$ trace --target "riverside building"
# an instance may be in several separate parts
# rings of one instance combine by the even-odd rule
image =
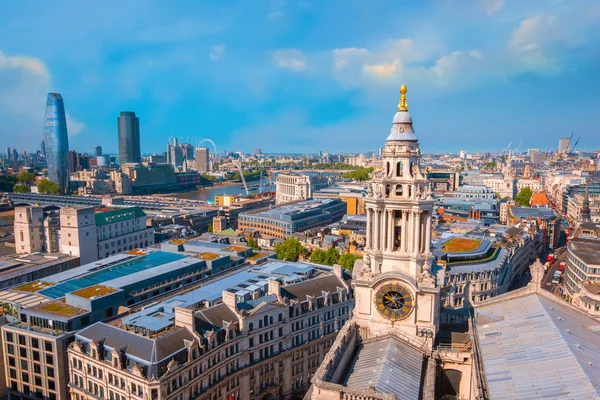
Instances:
[[[311,199],[316,191],[325,188],[329,186],[329,178],[304,174],[278,174],[276,180],[276,204],[279,205],[287,203]]]

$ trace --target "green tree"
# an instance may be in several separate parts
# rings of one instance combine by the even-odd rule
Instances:
[[[18,193],[25,193],[29,192],[29,187],[26,185],[25,185],[18,184],[13,187],[13,192]]]
[[[58,184],[47,179],[43,179],[38,182],[38,190],[40,193],[51,194],[60,194],[60,188]]]
[[[318,264],[325,264],[326,253],[325,251],[320,249],[315,249],[317,250],[314,250],[310,257],[310,262]]]
[[[249,247],[255,250],[259,250],[260,248],[256,239],[251,235],[248,237],[248,241],[247,243]]]
[[[492,169],[496,167],[496,163],[494,162],[488,162],[485,164],[485,168],[490,169]]]
[[[344,268],[351,271],[353,270],[354,264],[356,260],[362,258],[358,256],[353,254],[347,253],[341,256],[338,263]]]
[[[529,206],[531,198],[533,195],[533,191],[532,189],[528,187],[523,187],[525,188],[521,189],[515,198],[516,202],[521,206]]]
[[[210,223],[207,229],[207,230],[209,233],[213,233],[213,225],[214,224]]]
[[[291,237],[282,242],[276,244],[274,249],[277,254],[278,259],[282,260],[285,259],[291,261],[297,261],[301,255],[303,255],[307,253],[306,249],[304,248],[299,240],[293,237]]]
[[[331,248],[326,251],[319,249],[314,250],[310,257],[310,261],[317,264],[326,265],[332,266],[338,262],[340,258],[339,252],[335,248]]]
[[[8,174],[10,175],[0,175],[0,191],[10,192],[13,188],[16,183],[17,185],[18,179],[17,181],[17,176],[13,174]]]
[[[331,266],[335,264],[339,261],[340,255],[336,248],[329,248],[326,252],[325,260],[325,264]]]
[[[24,184],[31,184],[35,182],[36,175],[32,173],[23,171],[17,175],[17,179],[19,183]]]
[[[344,178],[346,178],[353,179],[357,181],[364,181],[369,180],[369,175],[372,171],[373,173],[373,168],[367,168],[359,167],[354,171],[343,174]]]

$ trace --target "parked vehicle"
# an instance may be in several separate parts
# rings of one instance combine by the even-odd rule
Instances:
[[[554,284],[558,284],[560,281],[562,274],[562,272],[557,270],[554,274],[553,276],[552,283]]]
[[[562,271],[561,272],[566,270],[566,262],[561,262],[558,267],[558,271]]]
[[[556,258],[556,254],[552,253],[553,254],[548,255],[546,259],[546,261],[551,263],[551,265],[555,261],[557,257]]]
[[[547,261],[544,265],[544,271],[545,273],[549,271],[548,270],[550,269],[550,263],[548,262]]]

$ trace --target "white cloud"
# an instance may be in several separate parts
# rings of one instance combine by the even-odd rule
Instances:
[[[9,56],[4,53],[0,50],[0,69],[22,69],[41,78],[41,79],[48,80],[50,75],[44,63],[39,59],[34,57],[24,56]]]
[[[226,48],[224,44],[218,44],[211,47],[209,54],[210,59],[214,60],[214,61],[218,60],[222,57],[225,52]]]
[[[80,122],[72,118],[69,113],[66,113],[66,119],[68,135],[71,136],[75,136],[82,132],[86,127],[85,123]]]
[[[281,0],[272,0],[271,3],[271,11],[267,14],[267,18],[272,19],[283,17],[286,14],[282,11],[285,5],[285,1]]]
[[[490,15],[499,11],[504,7],[504,0],[482,0],[482,4],[485,12],[486,12],[486,14]]]
[[[273,61],[277,67],[299,72],[305,70],[307,65],[306,63],[304,54],[300,51],[296,49],[288,49],[284,50],[279,50],[273,53]]]

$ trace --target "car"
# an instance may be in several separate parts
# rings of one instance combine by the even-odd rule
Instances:
[[[562,272],[560,271],[555,271],[554,276],[553,274],[552,284],[558,284],[560,281],[562,274]]]
[[[558,271],[565,271],[566,267],[566,262],[562,261],[564,262],[560,262],[558,267]]]

